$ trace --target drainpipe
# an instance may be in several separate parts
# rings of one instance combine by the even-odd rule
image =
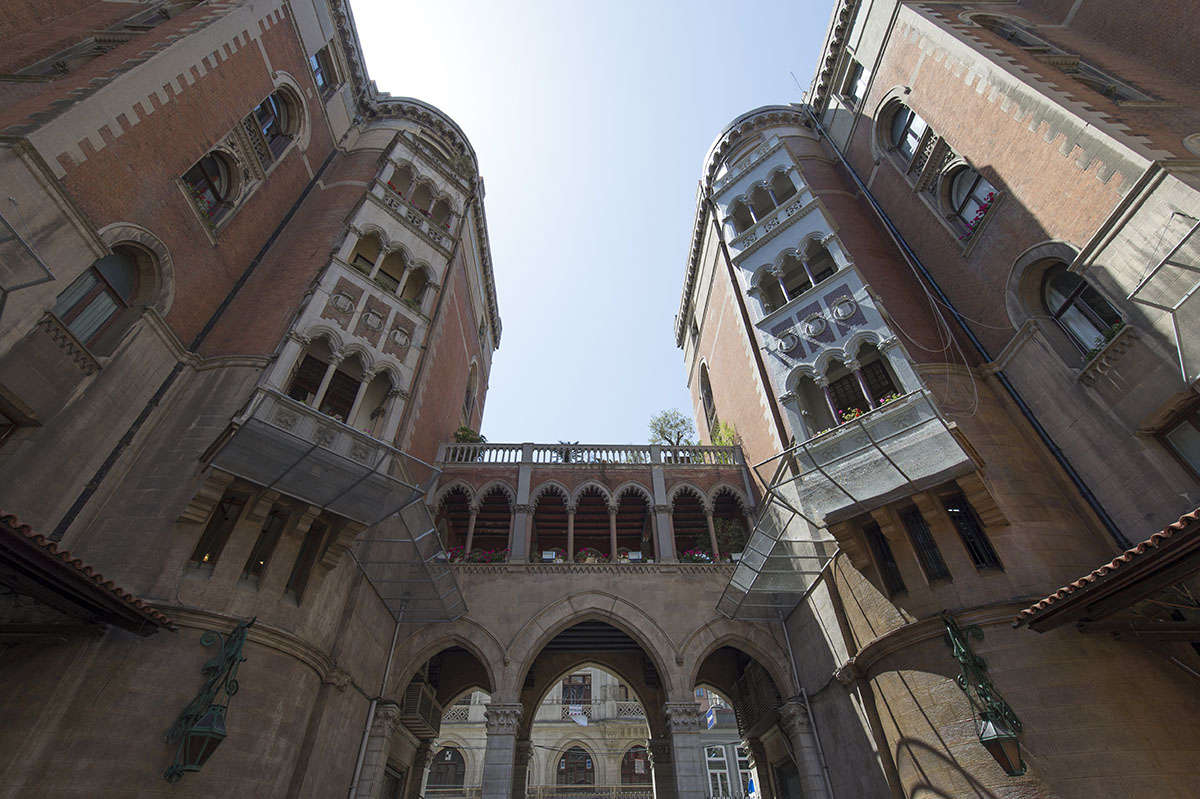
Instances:
[[[978,338],[896,227],[836,144],[825,130],[809,105],[803,104],[803,108],[821,136],[827,141],[840,162],[869,203],[895,243],[912,266],[917,269],[941,302],[949,311],[978,353],[988,362],[994,360],[983,342]],[[999,369],[994,374],[1036,433],[1066,474],[1121,551],[1129,549],[1132,545],[1072,465],[1069,460],[1004,373]]]
[[[798,671],[786,623],[781,611],[779,611],[779,622],[783,632],[795,689],[798,691],[803,700],[808,720],[813,732],[813,736],[821,763],[823,780],[830,799],[835,799],[835,794],[833,790],[827,761],[816,721],[811,711],[811,707],[807,693],[801,684],[798,675]]]
[[[51,540],[60,542],[67,530],[90,500],[126,449],[132,444],[134,438],[182,372],[185,364],[181,359],[174,366],[162,383],[89,481],[50,535]],[[189,353],[196,353],[201,345],[239,293],[309,194],[339,151],[334,147],[278,225],[187,348]]]
[[[370,735],[379,699],[386,691],[390,675],[403,614],[403,606],[397,618],[378,696],[371,699],[354,771],[348,794],[348,799],[354,799],[356,794],[364,763]]]

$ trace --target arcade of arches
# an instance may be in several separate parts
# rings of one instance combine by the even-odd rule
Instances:
[[[611,592],[615,582],[593,567],[579,564],[528,576],[527,591],[499,593],[498,584],[505,580],[505,564],[463,563],[456,574],[471,612],[446,625],[413,625],[406,644],[396,650],[393,676],[377,713],[369,752],[381,753],[365,766],[362,787],[379,784],[389,760],[406,761],[400,753],[415,750],[403,797],[544,797],[578,794],[581,786],[607,786],[605,796],[627,795],[627,799],[712,796],[713,786],[730,786],[727,796],[742,797],[753,769],[784,750],[815,759],[812,731],[789,674],[784,643],[768,625],[732,622],[700,608],[714,608],[730,567],[717,564],[646,565],[655,572],[634,603]],[[714,740],[705,723],[708,695],[728,697],[727,725]],[[622,728],[621,746],[593,744],[581,721],[600,730]],[[812,796],[824,796],[816,759],[805,770]],[[773,799],[770,778],[756,783],[756,796]],[[481,739],[465,733],[471,722]],[[739,761],[747,776],[738,780]]]

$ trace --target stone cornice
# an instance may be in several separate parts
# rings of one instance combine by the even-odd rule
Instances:
[[[858,653],[835,670],[835,677],[844,684],[850,685],[855,678],[870,678],[870,671],[878,663],[891,655],[932,640],[940,640],[945,631],[945,626],[940,616],[936,615],[901,626],[874,639],[861,647]],[[1012,619],[1029,604],[1028,598],[1011,601],[954,612],[954,617],[961,627],[976,625],[984,628],[1002,626],[1011,627]]]
[[[269,648],[298,660],[314,670],[323,684],[332,684],[342,692],[351,685],[364,694],[368,693],[356,683],[351,675],[339,668],[336,662],[325,652],[316,646],[282,629],[258,619],[248,632],[247,641]],[[228,630],[244,619],[237,617],[168,603],[150,602],[153,607],[171,618],[179,628]]]
[[[571,563],[556,564],[550,563],[451,563],[451,567],[457,572],[465,574],[498,574],[520,572],[535,574],[628,574],[636,573],[647,574],[715,574],[723,577],[731,574],[736,565],[732,563],[707,564],[703,563],[599,563],[593,564]]]

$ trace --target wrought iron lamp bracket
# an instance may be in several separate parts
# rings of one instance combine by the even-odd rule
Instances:
[[[1003,722],[1014,733],[1022,731],[1022,722],[991,681],[985,659],[971,650],[970,639],[982,640],[985,636],[978,624],[961,628],[949,614],[943,613],[941,617],[945,626],[944,640],[960,665],[961,671],[954,680],[967,696],[977,720],[989,718]]]
[[[179,782],[185,772],[197,772],[225,736],[224,721],[230,698],[238,692],[237,670],[240,664],[246,660],[243,651],[248,631],[257,617],[239,623],[226,635],[214,630],[208,630],[200,638],[201,646],[206,648],[218,644],[217,654],[205,662],[201,670],[206,679],[197,695],[181,713],[164,737],[166,744],[177,744],[174,761],[164,774],[164,778],[171,783]]]

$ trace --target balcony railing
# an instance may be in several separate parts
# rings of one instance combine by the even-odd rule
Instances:
[[[565,785],[549,786],[527,786],[526,791],[526,799],[653,799],[654,795],[652,787],[648,785],[587,785],[569,786]]]
[[[640,719],[645,718],[645,712],[640,702],[628,700],[618,700],[616,703],[616,716],[620,719]]]
[[[736,447],[644,445],[521,444],[465,443],[447,443],[440,446],[436,462],[446,464],[469,463],[496,463],[593,466],[602,464],[629,465],[647,465],[654,464],[700,466],[724,466],[741,465],[743,461],[740,449]]]

